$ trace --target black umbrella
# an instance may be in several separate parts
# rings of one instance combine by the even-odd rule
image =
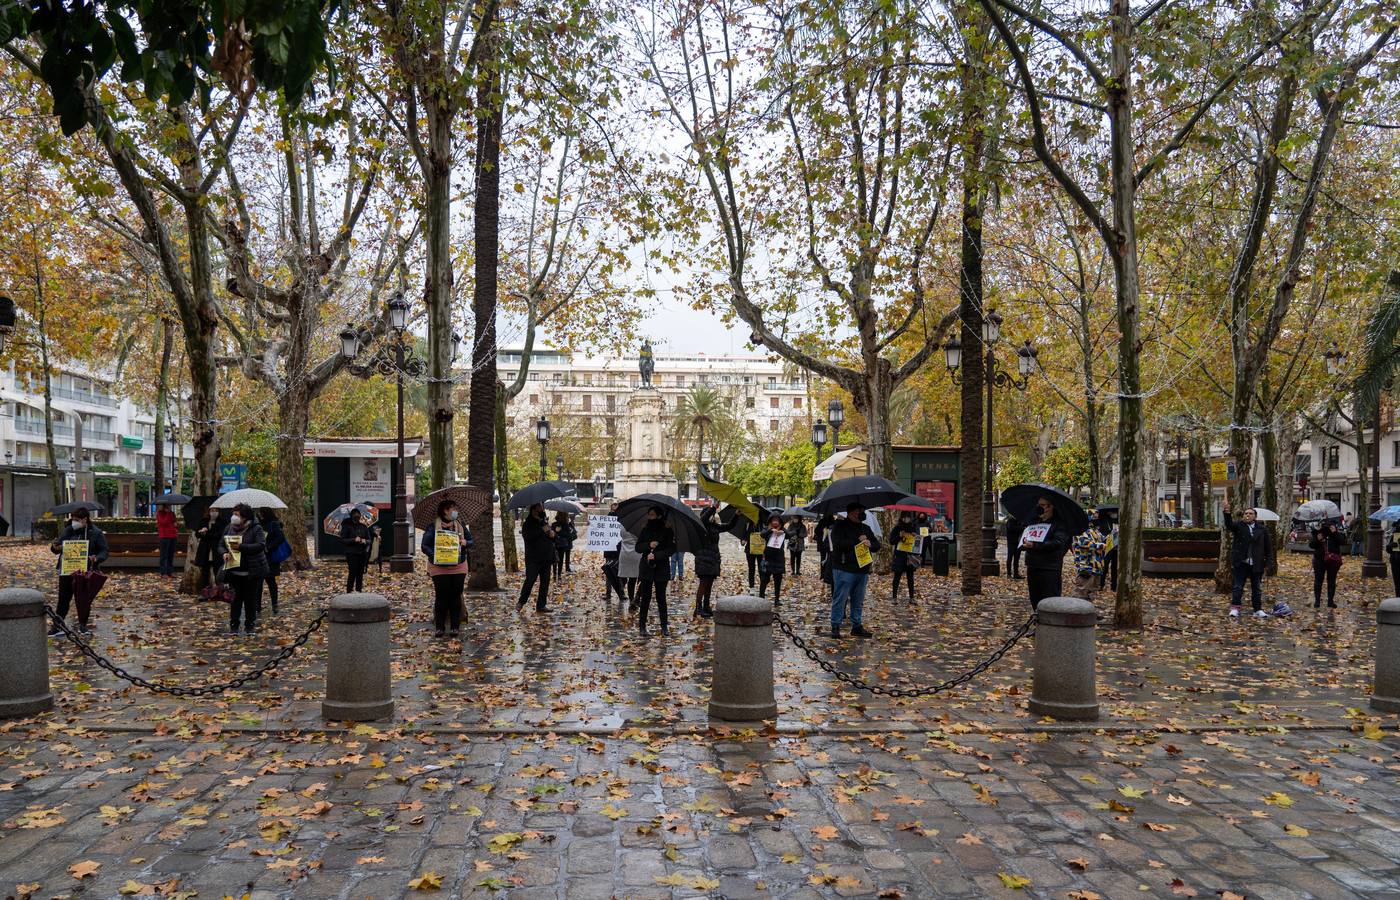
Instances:
[[[783,518],[788,519],[795,518],[816,520],[820,518],[820,515],[802,506],[792,506],[783,510],[781,514]]]
[[[913,496],[884,477],[873,475],[866,475],[838,479],[832,482],[817,498],[807,505],[808,510],[821,514],[829,513],[836,514],[845,512],[849,504],[858,503],[866,510],[892,505]]]
[[[1044,498],[1052,502],[1055,508],[1055,513],[1066,525],[1071,535],[1077,535],[1088,529],[1089,519],[1087,513],[1075,500],[1057,488],[1045,484],[1032,483],[1011,486],[1001,493],[1001,503],[1006,510],[1021,522],[1028,525],[1036,523],[1039,519],[1036,509],[1037,501]]]
[[[732,506],[727,506],[720,510],[716,517],[717,525],[721,533],[728,533],[742,540],[746,540],[749,534],[755,531],[767,531],[769,521],[772,515],[784,516],[784,510],[775,508],[769,509],[758,505],[759,522],[754,523]]]
[[[652,507],[661,509],[675,533],[678,551],[694,553],[705,545],[705,526],[695,512],[677,498],[663,494],[647,493],[624,500],[619,504],[616,514],[622,527],[633,536],[640,535],[647,521],[647,513]]]
[[[50,513],[56,516],[69,514],[78,510],[83,510],[100,513],[105,510],[101,505],[92,501],[84,500],[80,500],[59,505],[50,510]]]
[[[151,501],[153,505],[184,505],[189,503],[192,498],[186,495],[179,493],[170,492],[159,496]]]
[[[203,525],[205,511],[216,497],[212,495],[194,496],[183,507],[183,518],[186,529],[196,530]]]
[[[535,504],[558,498],[569,496],[575,493],[575,489],[573,485],[563,481],[554,480],[537,482],[521,489],[511,495],[507,504],[506,508],[511,510],[526,509]]]

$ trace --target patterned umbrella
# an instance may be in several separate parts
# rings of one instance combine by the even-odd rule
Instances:
[[[376,522],[380,512],[378,508],[364,503],[353,504],[347,503],[337,507],[329,513],[323,521],[323,530],[328,534],[339,537],[343,523],[347,521],[352,511],[358,510],[366,524],[372,524]]]
[[[412,512],[412,519],[415,526],[422,529],[430,528],[438,516],[438,512],[443,502],[450,499],[456,503],[462,521],[470,523],[491,510],[492,502],[490,493],[480,487],[472,485],[455,485],[432,492],[417,502]]]

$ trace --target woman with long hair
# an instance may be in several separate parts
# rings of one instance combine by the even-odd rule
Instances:
[[[638,596],[639,609],[638,618],[639,634],[648,637],[647,622],[651,600],[654,592],[656,598],[660,631],[662,635],[668,634],[668,616],[666,598],[666,589],[670,576],[670,557],[676,550],[676,541],[674,533],[662,509],[654,507],[647,512],[647,520],[637,538],[636,549],[642,555],[638,580],[639,585]]]

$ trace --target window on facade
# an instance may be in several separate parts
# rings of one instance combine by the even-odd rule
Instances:
[[[755,398],[751,396],[746,398],[746,408],[751,409],[755,409]]]
[[[802,409],[802,397],[793,397],[793,409]]]
[[[767,376],[767,385],[772,388],[777,386],[777,380],[776,376]]]
[[[1393,441],[1393,454],[1392,465],[1396,467],[1400,467],[1400,440]]]
[[[684,375],[676,375],[676,386],[682,388],[686,387],[686,379]]]
[[[770,409],[779,409],[779,398],[776,396],[772,396],[770,399]]]
[[[557,384],[561,384],[563,381],[563,374],[558,372],[554,372],[552,376],[553,383]]]
[[[616,396],[611,394],[606,396],[606,408],[608,412],[615,412],[616,408]]]
[[[539,398],[539,394],[529,394],[529,403],[533,405],[538,404]]]
[[[582,407],[583,411],[592,411],[592,396],[588,394],[584,394],[582,397]]]
[[[629,377],[629,386],[633,388],[637,387],[639,383],[639,376],[633,375]]]
[[[777,432],[779,429],[779,419],[770,419],[770,432]]]
[[[1334,445],[1324,448],[1325,458],[1325,462],[1323,467],[1327,470],[1335,470],[1339,469],[1339,446]]]

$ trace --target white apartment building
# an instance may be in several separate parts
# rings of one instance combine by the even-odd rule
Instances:
[[[590,481],[596,473],[610,479],[626,452],[619,439],[625,430],[618,420],[625,415],[629,396],[641,385],[637,356],[612,359],[580,356],[554,348],[533,351],[525,389],[507,408],[507,429],[511,434],[534,433],[534,424],[541,415],[550,419],[553,434],[565,439],[576,432],[569,425],[586,420],[589,439],[595,446],[587,455],[594,471],[573,472],[577,481]],[[805,429],[816,415],[809,410],[811,385],[806,372],[759,355],[676,354],[656,352],[652,385],[662,394],[667,412],[674,412],[683,394],[697,386],[711,386],[732,399],[736,415],[745,423],[756,440],[778,439],[800,422]],[[514,378],[521,364],[523,348],[504,348],[498,355],[499,378],[507,383]],[[681,486],[681,496],[695,496],[692,473],[689,484]]]
[[[113,392],[111,379],[77,367],[68,367],[54,374],[51,384],[55,453],[60,469],[66,474],[72,471],[76,447],[81,437],[83,470],[97,464],[117,464],[143,476],[155,473],[154,441],[155,415]],[[34,518],[52,506],[53,498],[45,439],[44,402],[41,383],[17,376],[12,365],[0,373],[0,512],[12,524],[12,533],[27,534]],[[167,476],[193,453],[187,442],[174,449],[176,461],[170,460],[171,447],[167,441],[163,463]],[[132,506],[136,500],[123,497]]]

